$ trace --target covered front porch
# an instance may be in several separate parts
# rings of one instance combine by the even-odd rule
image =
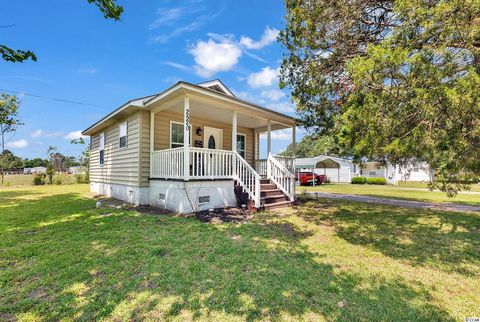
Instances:
[[[215,99],[201,93],[182,93],[183,95],[163,101],[159,100],[150,111],[150,180],[174,180],[183,181],[231,179],[235,181],[256,205],[260,206],[261,192],[261,178],[271,179],[292,201],[294,197],[293,159],[273,156],[271,152],[272,148],[272,131],[292,128],[292,143],[295,143],[295,122],[290,118],[262,108],[253,109],[237,100],[228,101]],[[267,158],[259,159],[261,133],[266,133]]]

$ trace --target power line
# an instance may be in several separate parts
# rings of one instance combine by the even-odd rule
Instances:
[[[58,101],[66,103],[96,107],[101,107],[99,106],[94,104],[86,103],[78,101],[71,100],[58,98],[45,96],[39,95],[23,92],[11,90],[1,89],[0,87],[0,91],[16,94],[28,96],[38,98],[50,99],[51,100]]]

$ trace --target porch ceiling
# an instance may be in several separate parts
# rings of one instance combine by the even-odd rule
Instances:
[[[193,97],[194,98],[190,98],[190,114],[193,118],[213,120],[219,122],[227,124],[232,124],[232,120],[234,109],[230,109],[223,106],[219,106]],[[266,132],[268,122],[267,118],[237,110],[237,125],[240,127],[256,129],[260,132]],[[169,106],[168,110],[181,114],[183,114],[183,100],[179,100]],[[286,125],[274,120],[272,120],[271,126],[272,130],[277,130],[289,128],[292,126],[290,125]]]

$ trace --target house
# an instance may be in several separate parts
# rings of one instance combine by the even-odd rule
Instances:
[[[295,194],[295,180],[286,158],[275,157],[271,153],[271,131],[292,128],[294,144],[296,122],[294,118],[238,98],[219,79],[196,85],[180,81],[161,93],[131,100],[121,106],[85,130],[83,134],[91,137],[90,173],[90,187],[92,192],[123,200],[135,204],[161,207],[180,213],[185,213],[219,207],[229,207],[244,204],[256,209],[285,206],[293,202]],[[268,158],[259,160],[260,133],[267,133],[267,144]]]
[[[47,169],[46,167],[43,167],[39,166],[41,167],[25,168],[24,170],[24,174],[45,174]],[[25,171],[26,170],[28,171]]]
[[[320,175],[324,175],[333,183],[350,183],[352,178],[355,174],[358,166],[348,159],[324,155],[320,155],[312,158],[299,158],[295,159],[295,166],[297,171],[304,171],[313,172]]]
[[[433,180],[433,173],[427,163],[420,163],[412,161],[402,165],[394,165],[390,164],[384,165],[378,162],[365,161],[360,164],[355,164],[352,160],[345,158],[341,158],[324,155],[320,155],[312,158],[296,158],[295,163],[296,171],[303,171],[314,172],[321,175],[326,175],[330,182],[335,183],[350,183],[353,176],[363,176],[369,178],[385,178],[389,184],[395,184],[404,181],[429,181]]]
[[[386,164],[386,165],[373,161],[361,163],[359,175],[369,178],[377,178],[375,177],[385,178],[390,184],[396,184],[400,182],[408,181],[425,182],[431,181],[435,178],[432,170],[428,164],[424,162],[416,162],[412,161],[405,164],[399,165]]]
[[[68,168],[68,173],[76,175],[77,174],[86,174],[87,170],[88,169],[84,166],[73,166]]]

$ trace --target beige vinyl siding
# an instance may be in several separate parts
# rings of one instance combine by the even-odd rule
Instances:
[[[183,123],[183,114],[177,113],[170,111],[161,111],[155,114],[155,133],[154,140],[155,150],[170,149],[170,121]],[[232,136],[231,138],[232,130],[232,125],[214,121],[193,117],[191,118],[192,130],[192,147],[195,141],[199,141],[203,142],[203,131],[201,135],[196,135],[196,130],[199,126],[203,130],[204,126],[222,129],[223,131],[223,150],[231,150]],[[246,159],[248,163],[253,165],[254,155],[254,133],[253,129],[238,127],[237,132],[246,135]]]
[[[106,128],[102,131],[93,135],[91,143],[90,176],[90,180],[94,182],[100,182],[138,186],[139,184],[139,165],[140,137],[140,121],[142,118],[142,112],[138,112],[124,119],[120,120],[116,123]],[[126,121],[127,123],[127,146],[124,148],[119,148],[119,125]],[[104,165],[99,165],[99,133],[105,132],[105,150]]]
[[[141,135],[140,144],[140,186],[144,187],[149,186],[150,166],[150,112],[144,110],[141,114],[141,122],[140,131]]]

